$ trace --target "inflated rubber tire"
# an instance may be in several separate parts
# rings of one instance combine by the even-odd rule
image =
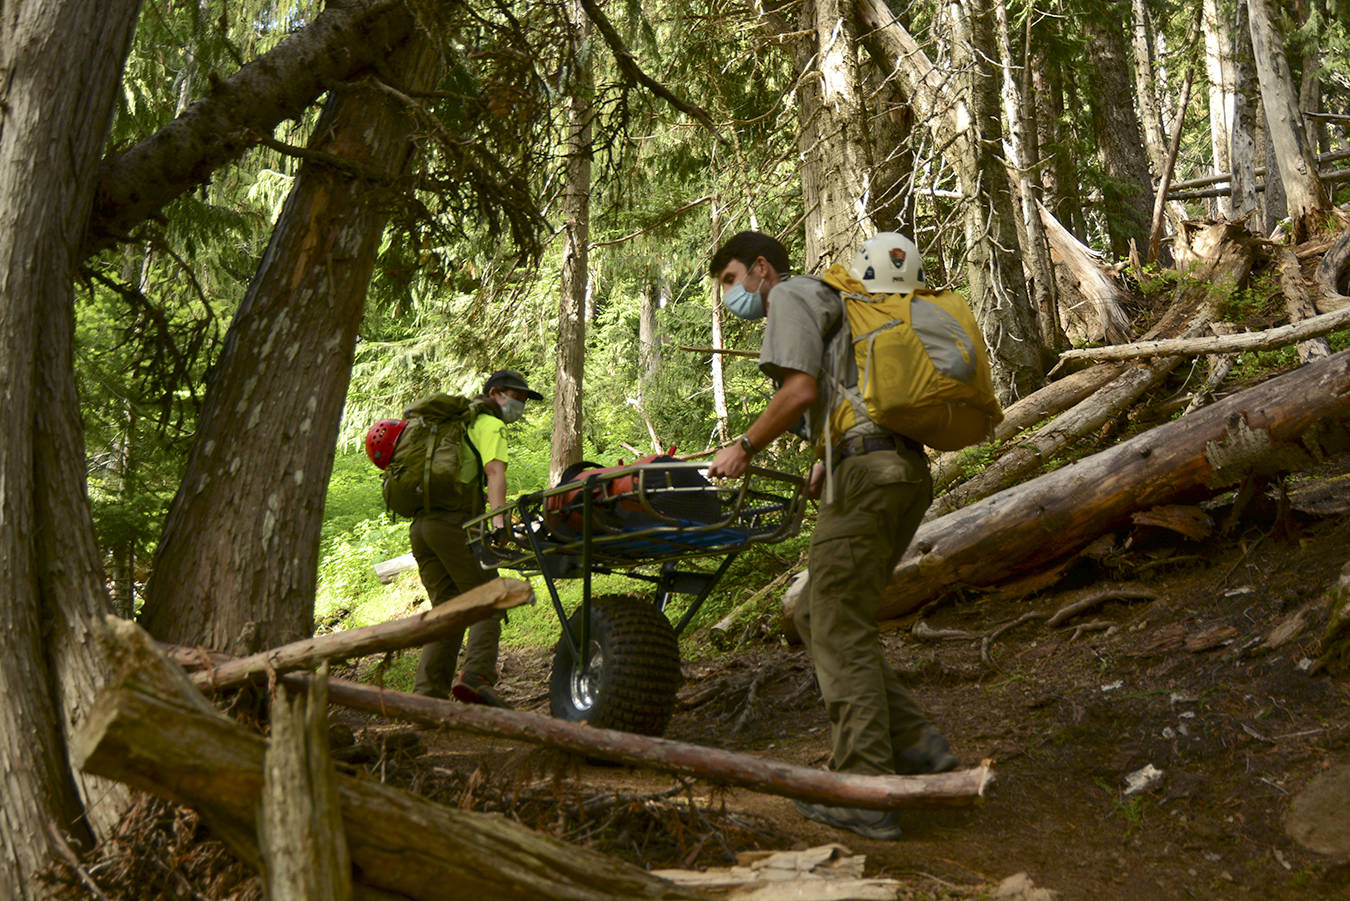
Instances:
[[[641,734],[660,736],[674,713],[676,694],[682,681],[677,638],[668,617],[649,599],[626,595],[611,595],[591,598],[591,651],[587,670],[579,673],[565,640],[560,639],[556,647],[550,686],[551,712],[557,718]],[[580,639],[580,608],[568,620],[573,635]]]

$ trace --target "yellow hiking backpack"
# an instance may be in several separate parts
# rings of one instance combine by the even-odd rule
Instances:
[[[835,264],[824,273],[822,280],[840,293],[858,370],[858,388],[867,418],[887,429],[942,451],[957,450],[989,439],[1004,415],[995,395],[983,336],[965,299],[955,292],[921,289],[905,294],[873,295],[841,265]],[[830,413],[830,431],[841,436],[859,420],[855,402],[844,396]]]

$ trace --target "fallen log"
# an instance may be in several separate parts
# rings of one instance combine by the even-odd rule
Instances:
[[[633,898],[692,899],[701,895],[674,886],[624,862],[532,831],[503,817],[445,807],[371,780],[339,775],[336,788],[351,859],[355,895],[359,898],[442,899],[449,896],[507,901],[549,899],[604,901]],[[208,824],[244,861],[259,865],[255,818],[263,791],[265,741],[217,712],[178,669],[158,652],[149,636],[130,622],[109,618],[100,638],[113,675],[85,721],[75,729],[71,754],[76,766],[199,810]]]
[[[1021,439],[981,473],[936,498],[925,515],[925,520],[933,520],[974,501],[989,496],[1025,478],[1075,442],[1104,425],[1132,406],[1137,399],[1161,383],[1183,360],[1179,357],[1170,357],[1149,364],[1137,365],[1123,372],[1104,387],[1037,431]]]
[[[412,616],[367,627],[305,639],[242,658],[237,658],[191,675],[192,682],[200,689],[221,689],[240,684],[267,672],[280,673],[292,670],[312,668],[325,660],[341,660],[420,645],[441,639],[495,613],[534,601],[533,590],[527,581],[499,578],[474,588],[439,606]]]
[[[1100,452],[922,525],[877,608],[879,620],[901,616],[959,587],[989,585],[1060,558],[1124,523],[1134,511],[1214,494],[1255,473],[1272,474],[1306,468],[1322,454],[1323,424],[1350,422],[1350,351],[1343,351],[1229,397]]]
[[[806,801],[880,809],[952,807],[979,804],[994,775],[989,765],[948,773],[920,776],[866,776],[825,771],[721,749],[590,726],[525,712],[462,704],[334,679],[329,682],[329,701],[351,708],[427,726],[440,727],[560,748],[595,757]],[[284,676],[281,682],[301,686],[313,678],[303,673]]]
[[[1061,360],[1119,361],[1171,355],[1195,355],[1229,353],[1260,349],[1275,349],[1320,337],[1350,327],[1350,307],[1323,314],[1308,319],[1259,332],[1248,332],[1233,335],[1167,339],[1091,348],[1078,348],[1062,352]]]
[[[1119,375],[1123,368],[1118,364],[1108,363],[1089,367],[1056,380],[1016,402],[1004,411],[1004,419],[995,427],[993,442],[1005,441],[1026,429],[1075,405],[1099,390]],[[959,477],[964,451],[955,451],[940,454],[932,464],[932,475],[935,491],[942,491]]]

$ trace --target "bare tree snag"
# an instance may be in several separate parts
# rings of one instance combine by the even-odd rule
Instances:
[[[1231,353],[1256,349],[1272,349],[1308,341],[1350,327],[1350,308],[1320,315],[1298,322],[1259,332],[1251,332],[1232,335],[1168,339],[1096,348],[1078,348],[1061,353],[1061,359],[1082,359],[1098,361],[1118,361],[1170,355],[1190,355]]]
[[[1071,330],[1065,322],[1065,332],[1072,338],[1084,338],[1114,342],[1127,340],[1133,334],[1128,318],[1124,311],[1124,303],[1128,295],[1112,273],[1099,263],[1097,254],[1074,237],[1038,199],[1037,205],[1051,249],[1053,260],[1063,266],[1076,282],[1076,291],[1095,312],[1095,328],[1086,333],[1083,329]],[[1061,319],[1074,314],[1061,302]]]
[[[1311,320],[1318,315],[1309,295],[1298,259],[1292,250],[1287,247],[1277,248],[1275,256],[1279,269],[1280,283],[1291,325]],[[1330,344],[1323,338],[1319,337],[1298,343],[1297,352],[1300,363],[1307,363],[1315,359],[1331,356]]]
[[[534,601],[533,590],[528,582],[505,578],[499,578],[474,588],[442,605],[409,617],[358,629],[305,639],[242,658],[235,658],[192,674],[191,680],[200,690],[232,687],[261,675],[314,667],[324,660],[342,660],[409,647],[435,641],[493,614]]]
[[[353,894],[351,864],[337,790],[337,780],[327,741],[327,667],[324,663],[306,691],[294,692],[280,685],[272,696],[269,739],[264,758],[265,771],[258,825],[266,895],[270,901],[310,901],[314,899],[349,901]]]
[[[1317,268],[1316,275],[1317,285],[1321,295],[1317,302],[1318,309],[1325,311],[1338,310],[1350,306],[1350,298],[1340,290],[1342,286],[1350,287],[1347,283],[1347,271],[1350,271],[1350,228],[1346,228],[1324,255]]]
[[[561,748],[609,760],[808,801],[880,809],[951,807],[978,804],[994,775],[988,765],[942,774],[918,776],[867,776],[831,772],[704,746],[600,728],[525,712],[470,705],[375,688],[341,680],[330,680],[329,700],[351,708],[417,723]],[[296,673],[282,678],[297,685],[313,677]]]
[[[339,775],[337,790],[351,856],[355,895],[360,898],[444,899],[450,885],[456,897],[530,901],[553,899],[600,901],[640,898],[693,899],[700,895],[674,886],[624,862],[534,832],[502,817],[448,808],[369,780]],[[265,740],[217,713],[178,669],[157,652],[150,637],[132,623],[110,618],[104,642],[116,675],[76,734],[74,758],[81,767],[199,810],[210,825],[245,861],[259,863],[254,823],[264,784]]]
[[[279,122],[301,115],[323,92],[382,59],[409,34],[414,19],[403,0],[350,0],[341,4],[330,4],[308,25],[270,51],[244,65],[236,74],[214,83],[209,94],[186,109],[175,120],[141,142],[103,160],[93,210],[81,253],[84,257],[110,246],[167,204],[257,143],[256,135],[270,135]]]
[[[1004,418],[995,429],[994,442],[1005,441],[1030,427],[1079,403],[1119,376],[1123,369],[1119,364],[1108,363],[1089,367],[1052,382],[1030,395],[1018,401],[1004,411]],[[940,491],[959,479],[964,451],[942,453],[933,463],[932,470],[935,491]]]
[[[921,526],[905,558],[898,565],[877,612],[879,620],[901,616],[958,587],[988,585],[1056,560],[1128,521],[1132,512],[1212,494],[1238,483],[1249,473],[1290,471],[1305,467],[1321,454],[1321,424],[1350,422],[1350,351],[1344,351],[1224,399],[1211,406]]]

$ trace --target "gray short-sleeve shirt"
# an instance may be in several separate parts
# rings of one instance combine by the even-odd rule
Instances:
[[[839,293],[817,278],[800,276],[779,283],[771,289],[766,323],[758,368],[777,383],[781,383],[785,369],[805,372],[817,381],[818,399],[806,416],[803,437],[814,443],[824,430],[826,411],[832,409],[840,389],[857,389],[857,369],[846,321],[841,323],[843,308]],[[864,419],[846,435],[831,436],[831,441],[885,431],[868,420]]]

